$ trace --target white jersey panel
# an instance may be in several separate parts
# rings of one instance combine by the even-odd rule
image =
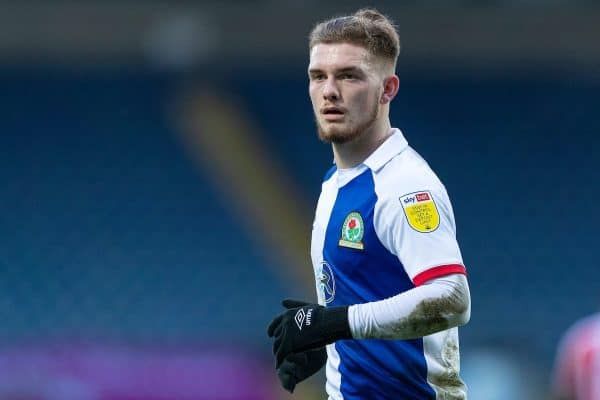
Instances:
[[[466,387],[460,376],[460,364],[459,349],[458,328],[453,328],[424,337],[423,342],[424,350],[428,371],[427,379],[431,387],[435,390],[437,399],[450,400],[462,400],[467,399],[467,392]]]
[[[327,226],[331,212],[337,196],[337,186],[336,182],[338,173],[337,170],[332,176],[322,184],[322,190],[317,205],[313,227],[311,243],[311,258],[314,271],[317,295],[319,304],[325,306],[327,302],[325,296],[327,289],[331,290],[335,290],[335,286],[325,287],[326,283],[324,279],[329,278],[327,267],[323,265],[323,251]]]
[[[455,234],[455,223],[451,204],[445,188],[425,161],[412,149],[412,148],[409,147],[392,159],[385,167],[374,173],[375,190],[378,197],[374,220],[376,231],[383,245],[399,258],[410,278],[418,285],[422,283],[415,281],[415,277],[433,268],[452,265],[463,266],[462,258]]]
[[[328,395],[328,400],[343,400],[343,396],[341,392],[341,374],[339,370],[340,360],[339,354],[335,348],[335,344],[331,344],[326,346],[328,357],[326,368],[326,375],[327,379],[326,384],[326,391]]]
[[[311,245],[311,257],[314,270],[318,301],[320,305],[326,305],[327,301],[326,294],[329,289],[331,293],[335,291],[335,284],[333,281],[328,288],[326,280],[330,278],[327,267],[323,265],[323,251],[325,236],[330,214],[335,202],[337,195],[337,189],[338,171],[322,184],[322,191],[318,201],[313,226]],[[334,344],[326,345],[328,358],[326,364],[326,390],[329,400],[344,400],[340,390],[341,384],[341,375],[338,369],[340,363],[340,359]]]
[[[405,270],[417,286],[425,282],[417,277],[427,277],[427,272],[446,267],[448,272],[460,272],[460,267],[464,268],[463,260],[456,238],[456,226],[450,199],[444,186],[423,158],[408,145],[405,150],[389,161],[384,167],[374,173],[375,190],[378,198],[375,210],[375,229],[383,245],[399,258]],[[458,400],[466,399],[466,388],[459,375],[459,352],[458,329],[454,328],[423,337],[423,346],[427,367],[427,379],[439,399]],[[419,197],[429,204],[423,213],[423,217],[419,220],[420,215],[412,216],[410,207],[418,207]],[[433,273],[432,278],[444,274],[444,270]]]

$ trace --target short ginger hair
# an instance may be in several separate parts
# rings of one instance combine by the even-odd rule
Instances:
[[[366,8],[356,11],[353,15],[337,17],[318,23],[309,34],[309,49],[320,43],[330,44],[335,43],[349,43],[364,47],[371,55],[388,63],[395,69],[398,56],[400,52],[400,39],[394,24],[389,18],[372,8]]]

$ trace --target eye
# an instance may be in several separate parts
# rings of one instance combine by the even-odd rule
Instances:
[[[315,75],[311,75],[310,78],[311,81],[321,81],[325,79],[326,79],[324,74],[313,74]]]

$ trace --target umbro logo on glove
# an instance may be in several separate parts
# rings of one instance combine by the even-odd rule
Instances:
[[[276,360],[276,368],[279,368],[286,356],[318,348],[341,339],[351,339],[352,335],[348,324],[348,306],[324,307],[317,304],[309,304],[300,301],[285,299],[282,304],[288,310],[273,319],[268,328],[268,335],[274,338],[273,350]]]
[[[300,308],[297,312],[294,318],[295,320],[299,330],[302,330],[303,325],[306,319],[306,325],[309,326],[311,325],[311,320],[313,309],[311,308],[306,311],[302,308]]]

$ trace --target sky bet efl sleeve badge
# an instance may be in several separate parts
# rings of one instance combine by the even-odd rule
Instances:
[[[409,225],[418,232],[425,233],[432,232],[438,228],[440,219],[438,211],[431,194],[429,191],[423,191],[405,195],[399,198],[401,203]]]
[[[342,236],[338,243],[339,246],[346,247],[354,249],[363,250],[364,246],[362,240],[364,233],[364,222],[362,216],[357,212],[350,212],[345,219],[342,226]]]

